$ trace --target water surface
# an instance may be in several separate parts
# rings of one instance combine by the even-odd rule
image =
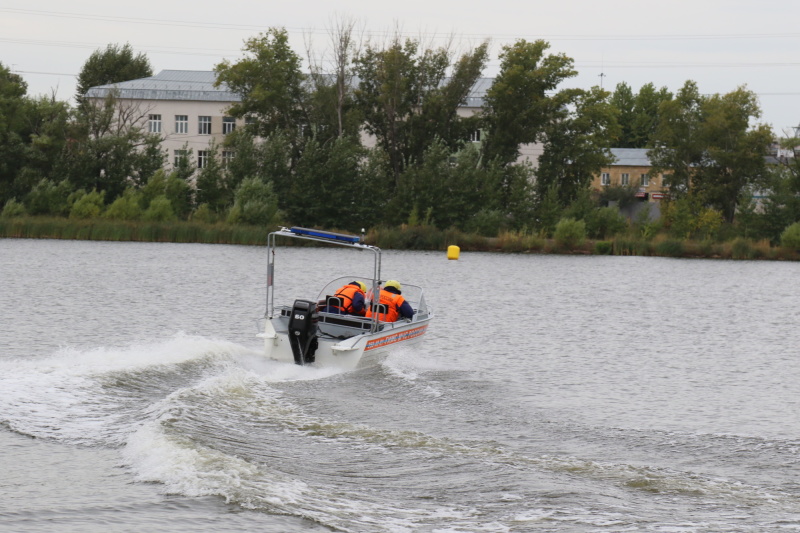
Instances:
[[[459,261],[447,261],[444,253],[384,252],[384,276],[422,285],[437,315],[421,347],[396,353],[375,368],[343,373],[265,361],[255,334],[264,309],[265,248],[240,246],[19,240],[0,240],[0,443],[0,531],[62,531],[439,531],[783,531],[800,529],[800,448],[798,328],[799,267],[796,263],[462,253]],[[346,250],[279,249],[276,298],[309,297],[334,276],[371,272],[371,258]]]

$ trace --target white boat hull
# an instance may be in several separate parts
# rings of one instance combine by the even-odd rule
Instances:
[[[410,322],[386,323],[381,331],[372,333],[368,332],[344,339],[335,339],[319,338],[312,366],[337,367],[348,370],[372,366],[381,362],[392,350],[421,343],[431,318]],[[265,340],[265,353],[268,358],[289,363],[297,363],[289,340],[289,334],[281,319],[266,319],[263,336]]]

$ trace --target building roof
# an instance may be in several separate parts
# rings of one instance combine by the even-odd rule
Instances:
[[[648,149],[640,148],[611,148],[610,151],[615,161],[612,164],[612,166],[627,166],[650,167],[652,164],[647,155]]]
[[[156,76],[92,87],[87,92],[87,98],[104,98],[113,90],[117,90],[120,99],[149,100],[217,101],[222,102],[241,102],[241,97],[237,94],[231,93],[225,84],[215,87],[216,73],[211,71],[162,70]],[[483,107],[486,92],[491,86],[494,78],[479,78],[471,89],[463,107]]]
[[[241,100],[240,96],[228,90],[226,85],[222,84],[218,87],[213,86],[217,75],[212,71],[163,70],[154,76],[106,85],[92,87],[87,92],[87,98],[104,98],[113,90],[118,90],[118,98],[124,99],[153,100],[214,101],[219,102],[237,102]]]

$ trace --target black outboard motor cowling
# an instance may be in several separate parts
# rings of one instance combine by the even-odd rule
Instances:
[[[301,365],[315,362],[315,352],[318,346],[317,335],[317,324],[316,303],[308,300],[295,300],[291,313],[288,326],[290,343],[296,364]]]

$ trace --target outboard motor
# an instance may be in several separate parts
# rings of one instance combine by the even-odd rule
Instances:
[[[296,364],[301,365],[315,362],[315,352],[318,346],[317,333],[317,326],[316,303],[308,300],[295,300],[291,313],[288,327],[289,333],[289,339]]]

